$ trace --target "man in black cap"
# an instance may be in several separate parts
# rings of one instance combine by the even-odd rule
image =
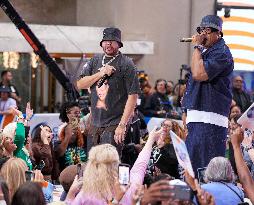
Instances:
[[[232,98],[230,86],[230,77],[233,70],[234,64],[230,50],[223,39],[222,26],[222,20],[220,17],[213,15],[207,15],[202,20],[200,25],[197,29],[198,34],[193,36],[193,41],[195,42],[194,51],[192,56],[191,69],[191,74],[187,85],[187,89],[183,101],[183,105],[187,110],[187,117],[186,121],[188,130],[188,134],[186,142],[187,147],[193,167],[195,173],[197,173],[197,169],[207,166],[211,159],[217,156],[225,156],[225,147],[228,123],[228,117]]]
[[[99,45],[103,48],[104,54],[95,55],[84,67],[80,78],[77,82],[77,87],[80,89],[84,89],[91,88],[91,104],[92,126],[87,141],[88,150],[94,145],[104,143],[114,144],[121,155],[122,143],[124,140],[127,124],[130,117],[133,112],[136,105],[138,95],[140,92],[139,84],[136,72],[136,68],[132,60],[122,54],[119,50],[123,45],[121,41],[121,31],[117,28],[106,28],[103,32],[103,38]],[[104,78],[104,82],[100,80]]]

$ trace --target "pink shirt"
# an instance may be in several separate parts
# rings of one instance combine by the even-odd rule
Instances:
[[[130,187],[125,194],[120,202],[120,204],[125,205],[131,205],[132,203],[132,197],[136,189],[137,184],[138,185],[142,185],[146,171],[147,166],[150,158],[152,146],[149,146],[149,148],[144,147],[144,148],[140,153],[134,165],[130,171],[130,180],[131,184]],[[107,205],[107,202],[102,200],[97,199],[94,197],[90,195],[86,194],[81,191],[76,197],[73,201],[67,201],[66,200],[67,204],[76,205]]]

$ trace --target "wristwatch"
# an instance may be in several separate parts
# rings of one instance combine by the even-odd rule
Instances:
[[[195,44],[194,49],[198,49],[201,53],[203,51],[204,47],[201,45],[196,45]]]

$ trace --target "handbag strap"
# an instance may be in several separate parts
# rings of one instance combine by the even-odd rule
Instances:
[[[244,199],[232,188],[224,182],[218,182],[222,184],[223,184],[229,188],[231,190],[240,198],[241,202],[244,202]]]

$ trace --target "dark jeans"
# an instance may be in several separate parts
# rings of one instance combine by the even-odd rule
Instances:
[[[104,127],[100,127],[100,128],[92,126],[91,126],[87,139],[87,149],[88,153],[89,151],[92,147],[93,146],[100,144],[105,144],[107,143],[112,145],[115,146],[118,152],[120,158],[121,158],[123,146],[123,144],[116,144],[114,137],[115,130],[117,127],[117,125],[113,125],[115,126]]]
[[[212,158],[219,156],[225,157],[226,141],[227,128],[211,124],[205,123],[188,123],[187,125],[188,131],[188,135],[186,140],[186,144],[190,157],[195,175],[197,178],[197,169],[200,168],[206,167]]]

